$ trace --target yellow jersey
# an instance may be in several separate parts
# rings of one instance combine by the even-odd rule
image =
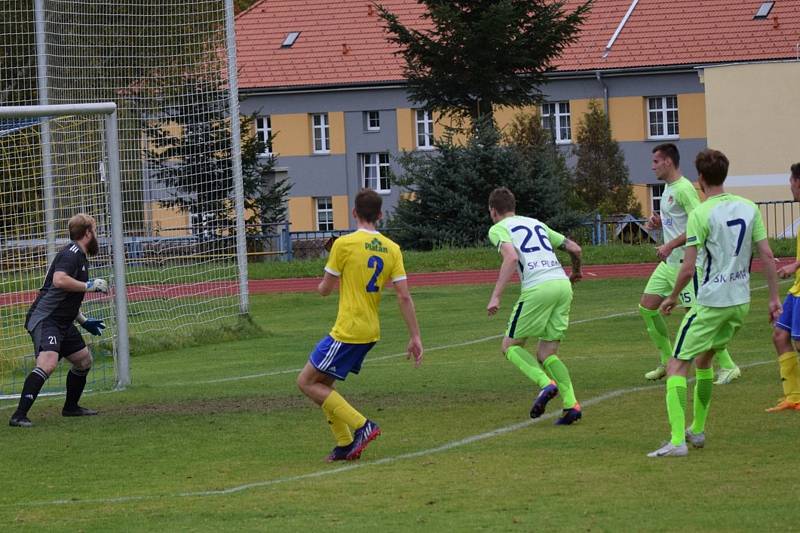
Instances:
[[[797,269],[795,276],[795,281],[793,285],[789,290],[789,293],[795,296],[800,296],[800,269]],[[796,248],[796,260],[800,262],[800,231],[797,235]]]
[[[330,334],[336,341],[357,344],[374,342],[380,339],[380,325],[378,313],[382,289],[387,280],[397,282],[406,279],[401,250],[398,245],[378,232],[360,229],[352,233],[337,239],[334,243],[329,258],[325,267],[325,271],[340,278],[339,301],[337,319]]]

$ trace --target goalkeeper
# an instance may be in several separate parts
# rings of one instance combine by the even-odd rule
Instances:
[[[105,327],[103,321],[85,317],[79,310],[86,292],[107,292],[107,282],[102,279],[89,279],[87,256],[95,256],[99,249],[96,233],[96,223],[93,217],[80,213],[70,219],[68,225],[71,242],[58,253],[50,266],[42,288],[26,316],[25,326],[33,340],[36,366],[26,378],[17,409],[10,418],[9,426],[28,427],[33,426],[27,414],[46,381],[55,369],[61,358],[66,358],[73,365],[66,377],[66,400],[61,414],[67,417],[96,415],[97,411],[82,407],[78,403],[85,386],[87,377],[93,362],[90,352],[74,324],[75,320],[92,335],[100,335]]]

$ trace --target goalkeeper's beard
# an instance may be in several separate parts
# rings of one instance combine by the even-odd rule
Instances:
[[[91,239],[87,244],[87,255],[92,256],[96,256],[99,252],[99,247],[98,242],[96,236],[93,235]]]

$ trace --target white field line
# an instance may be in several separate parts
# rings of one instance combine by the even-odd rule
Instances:
[[[559,411],[554,411],[537,419],[530,419],[486,432],[445,443],[439,446],[370,461],[350,463],[336,468],[325,469],[298,475],[263,480],[216,490],[179,492],[166,494],[121,496],[112,498],[81,499],[76,498],[41,501],[32,501],[0,504],[0,507],[34,507],[58,505],[101,504],[127,503],[136,501],[202,497],[226,496],[260,488],[324,477],[364,468],[395,463],[401,461],[423,457],[447,451],[474,443],[511,433],[556,417]],[[581,402],[583,407],[595,405],[608,400],[629,394],[662,388],[664,384],[652,384],[615,390]],[[739,366],[745,368],[774,363],[774,359]]]
[[[395,463],[399,461],[432,455],[477,442],[510,433],[555,417],[557,410],[534,420],[527,420],[487,432],[446,443],[437,447],[406,453],[369,462],[348,464],[337,468],[322,470],[294,476],[282,477],[235,486],[225,489],[154,495],[124,496],[113,498],[90,499],[80,500],[76,498],[45,501],[18,502],[0,505],[0,507],[9,507],[24,506],[33,507],[55,505],[100,504],[127,503],[137,501],[172,498],[223,496],[258,488],[322,477],[371,466]],[[648,385],[616,390],[581,402],[584,407],[594,405],[624,395],[659,388],[659,384]],[[576,321],[572,324],[586,323],[593,321],[636,314],[635,310]],[[473,344],[501,337],[502,334],[451,345],[432,348],[430,351]],[[773,363],[774,359],[739,366],[742,368],[752,367]],[[298,369],[261,374],[257,377],[297,372]],[[374,360],[402,356],[406,354],[391,354]],[[243,376],[237,379],[252,379],[252,376]],[[767,287],[761,286],[752,290],[759,290]]]
[[[177,386],[220,383],[243,380],[286,374],[294,374],[300,372],[302,368],[279,370],[255,374],[208,380],[172,383],[168,385],[154,385],[154,387],[172,387]],[[505,335],[499,334],[453,344],[438,346],[430,348],[424,348],[426,353],[477,344],[501,338]],[[634,315],[639,311],[629,311],[597,317],[574,321],[569,324],[574,325],[624,316]],[[364,364],[406,356],[407,354],[404,352],[369,358],[365,360]]]
[[[254,379],[279,375],[299,373],[303,368],[295,368],[265,372],[254,374],[209,380],[182,382],[175,382],[163,385],[152,385],[153,388],[157,388],[221,383]],[[426,348],[426,352],[431,352],[471,345],[502,338],[503,334],[500,334],[449,345]],[[638,311],[629,311],[574,321],[570,325],[574,325],[624,316],[636,315]],[[364,364],[405,356],[405,352],[370,358],[366,360]],[[18,400],[18,395],[0,396],[0,400]],[[758,290],[767,289],[767,285],[751,288],[751,292]],[[0,411],[14,407],[13,405],[0,406]],[[48,393],[47,396],[63,396],[63,393]],[[780,285],[794,280],[779,281]]]

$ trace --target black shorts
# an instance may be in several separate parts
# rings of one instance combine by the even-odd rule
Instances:
[[[59,353],[59,359],[73,354],[83,349],[86,345],[81,335],[73,323],[65,324],[61,324],[50,319],[43,319],[33,330],[29,332],[33,341],[36,356],[45,351],[53,351]]]

